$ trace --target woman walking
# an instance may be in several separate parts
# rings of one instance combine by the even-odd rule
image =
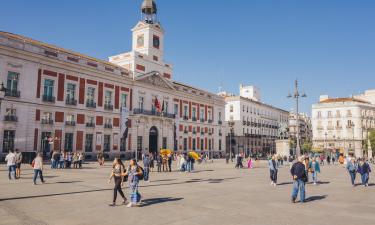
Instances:
[[[125,172],[125,167],[121,160],[122,159],[116,158],[114,159],[112,171],[108,182],[109,184],[111,181],[113,177],[114,179],[114,183],[115,183],[113,195],[113,202],[108,206],[112,206],[112,207],[116,206],[117,192],[120,194],[123,199],[123,204],[125,205],[127,202],[127,200],[122,190],[123,180],[123,179]]]
[[[33,184],[36,185],[36,180],[39,174],[40,179],[42,183],[45,183],[42,172],[43,170],[43,159],[41,153],[37,153],[37,155],[35,159],[33,160],[32,164],[33,170],[34,168]]]
[[[141,200],[141,196],[138,190],[139,182],[141,176],[143,176],[143,174],[142,170],[138,165],[135,159],[130,160],[130,164],[125,174],[125,176],[128,176],[129,186],[130,192],[130,196],[131,202],[126,206],[128,207],[132,207],[137,206],[137,205]]]
[[[356,158],[353,158],[347,163],[346,168],[349,174],[351,179],[351,183],[354,188],[355,185],[356,174],[358,170],[358,165],[355,159]]]
[[[313,184],[316,185],[317,183],[317,173],[320,173],[320,166],[317,160],[315,159],[317,158],[313,158],[311,162],[309,164],[309,171],[312,175]]]
[[[363,186],[368,187],[369,175],[371,171],[371,170],[370,166],[366,160],[362,159],[359,160],[358,172],[361,176],[362,185],[365,185]]]
[[[279,168],[278,162],[275,155],[274,154],[270,160],[269,159],[268,165],[269,163],[270,174],[271,184],[272,186],[276,186],[277,184],[277,180],[278,166]]]

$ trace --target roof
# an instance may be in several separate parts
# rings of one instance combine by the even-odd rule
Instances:
[[[343,102],[341,103],[348,102],[356,102],[360,103],[371,104],[370,102],[360,99],[356,98],[328,98],[330,99],[326,99],[319,102],[322,103],[335,103],[340,102],[338,103]]]
[[[88,60],[100,63],[127,71],[126,69],[121,67],[117,65],[104,60],[99,59],[92,57],[79,53],[73,51],[58,47],[54,45],[49,44],[39,41],[20,35],[2,31],[0,31],[0,35],[6,36],[6,37],[20,41],[24,43],[27,43],[39,46],[48,48],[57,52],[61,52],[79,57]]]

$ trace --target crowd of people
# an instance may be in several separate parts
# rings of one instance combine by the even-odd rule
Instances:
[[[53,151],[51,154],[51,169],[63,169],[76,168],[74,169],[80,168],[81,170],[84,157],[84,153],[82,152],[77,152],[59,151]]]

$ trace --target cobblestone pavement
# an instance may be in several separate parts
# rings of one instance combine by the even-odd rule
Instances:
[[[7,180],[7,171],[4,165],[0,165],[0,224],[9,225],[15,224],[38,225],[44,224],[55,225],[85,224],[90,225],[101,224],[145,224],[160,225],[164,224],[177,225],[215,224],[232,225],[250,224],[279,225],[299,225],[303,224],[316,225],[334,224],[347,225],[359,224],[364,225],[375,225],[375,186],[370,177],[370,187],[359,186],[352,188],[349,177],[341,166],[323,166],[319,178],[321,182],[316,186],[307,184],[307,196],[310,201],[304,204],[290,204],[290,195],[292,186],[288,168],[281,168],[279,174],[279,184],[276,188],[271,186],[269,180],[269,172],[264,161],[257,163],[255,168],[251,170],[246,169],[236,170],[233,164],[226,164],[222,160],[213,163],[197,165],[195,173],[151,173],[151,183],[142,183],[140,189],[144,203],[143,207],[131,208],[120,206],[113,208],[107,205],[111,203],[113,184],[107,184],[110,169],[110,165],[100,168],[94,163],[84,164],[85,168],[80,170],[55,170],[45,169],[44,174],[47,183],[34,186],[31,181],[33,172],[28,165],[23,165],[23,174],[21,180],[11,181]],[[129,189],[123,188],[127,195]]]

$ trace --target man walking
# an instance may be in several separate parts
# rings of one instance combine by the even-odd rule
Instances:
[[[42,174],[43,168],[43,159],[41,153],[37,153],[37,155],[35,159],[33,160],[32,165],[34,170],[33,183],[35,186],[36,184],[36,180],[39,175],[39,177],[42,183],[46,183],[45,182],[43,178],[43,172]]]
[[[21,170],[22,158],[22,154],[17,148],[16,151],[16,155],[15,153],[16,157],[16,179],[19,179],[20,178]]]
[[[347,162],[346,168],[349,174],[351,179],[351,183],[354,188],[355,186],[355,184],[356,174],[358,170],[358,165],[354,157],[352,158],[351,159],[348,163]]]
[[[143,166],[144,172],[143,170],[144,181],[149,182],[151,181],[149,181],[150,165],[150,159],[148,154],[145,154],[143,158],[143,162],[144,168]]]
[[[369,175],[371,171],[371,170],[370,166],[366,160],[362,159],[359,160],[358,172],[361,176],[362,184],[366,187],[368,187]]]
[[[15,155],[13,150],[10,150],[10,151],[7,155],[5,159],[6,163],[7,161],[8,172],[8,176],[9,180],[14,179],[16,179],[15,175],[16,165],[16,155]]]
[[[277,176],[279,165],[278,160],[277,162],[276,157],[275,155],[269,160],[268,165],[269,163],[270,174],[271,184],[272,186],[276,186],[277,184]]]
[[[301,156],[296,163],[294,163],[291,169],[291,174],[293,178],[294,182],[293,185],[293,189],[291,199],[292,203],[295,203],[297,197],[299,191],[300,193],[300,201],[302,204],[305,200],[305,182],[307,181],[307,177],[305,169],[305,165],[303,164],[304,158],[304,156]]]

